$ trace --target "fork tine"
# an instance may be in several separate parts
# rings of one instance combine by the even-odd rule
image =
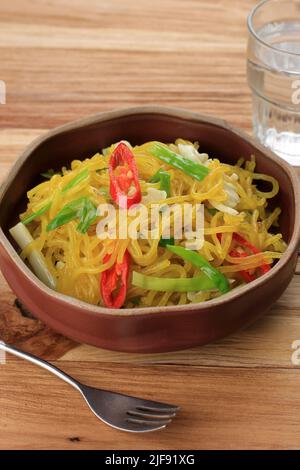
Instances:
[[[136,406],[137,409],[142,411],[170,413],[176,413],[179,409],[179,407],[174,405],[170,405],[162,403],[147,401],[146,401],[140,405]]]
[[[127,414],[131,416],[134,416],[143,418],[158,419],[162,420],[163,419],[167,419],[174,418],[176,415],[176,413],[170,412],[172,413],[156,412],[145,412],[138,409],[134,410],[131,410],[127,411]]]
[[[167,425],[161,425],[156,423],[155,425],[151,424],[143,424],[128,422],[125,421],[127,427],[122,429],[130,432],[139,433],[143,433],[156,431],[160,430],[165,429]]]
[[[136,408],[141,408],[148,409],[151,411],[160,411],[158,410],[169,412],[176,412],[179,408],[178,406],[171,404],[149,400],[138,399],[138,400],[136,404]]]
[[[128,422],[141,425],[147,425],[151,426],[164,427],[172,421],[171,419],[159,420],[153,420],[131,417],[133,418],[129,417],[125,420]]]

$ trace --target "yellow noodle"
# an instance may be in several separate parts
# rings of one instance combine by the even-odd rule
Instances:
[[[47,231],[48,224],[66,204],[80,197],[88,197],[96,206],[102,203],[112,203],[108,170],[109,158],[116,145],[112,144],[103,156],[99,153],[82,161],[73,159],[69,168],[62,168],[61,174],[54,174],[52,178],[37,185],[27,193],[28,200],[26,212],[20,217],[26,217],[41,209],[47,204],[51,205],[50,209],[30,223],[28,227],[34,240],[20,253],[24,260],[35,250],[42,251],[47,266],[52,275],[56,278],[58,291],[96,305],[102,305],[99,286],[102,273],[123,259],[126,249],[131,257],[131,269],[146,275],[164,278],[186,278],[199,276],[199,271],[192,265],[175,256],[165,248],[159,246],[159,239],[133,239],[129,238],[112,240],[108,239],[103,240],[97,237],[96,226],[101,218],[97,218],[85,235],[77,231],[78,221],[74,220],[52,231]],[[259,266],[263,263],[271,264],[280,257],[287,247],[281,233],[276,230],[281,210],[278,206],[270,212],[267,202],[279,193],[279,184],[273,177],[256,172],[254,155],[249,161],[239,160],[233,165],[223,163],[221,158],[209,159],[207,163],[210,172],[201,182],[179,170],[164,163],[149,153],[150,143],[132,148],[138,170],[142,194],[146,195],[149,189],[160,190],[160,183],[150,183],[149,179],[160,169],[167,170],[171,178],[170,197],[155,202],[171,207],[175,204],[182,208],[185,203],[193,204],[192,220],[195,225],[195,204],[204,203],[204,242],[199,251],[209,262],[230,278],[236,279],[236,287],[243,284],[238,273],[243,270],[253,270],[260,276]],[[190,302],[186,293],[148,291],[132,286],[129,281],[126,306],[176,305]],[[263,252],[256,254],[247,253],[247,257],[231,256],[231,249],[238,247],[233,235],[234,233],[238,233]],[[212,211],[212,207],[221,203],[226,209],[228,202],[228,188],[227,184],[236,194],[238,199],[234,208],[238,214],[221,211]],[[89,175],[67,191],[62,190],[86,168]],[[205,301],[220,295],[215,292],[201,292],[195,297],[197,301]],[[193,145],[182,139],[177,139],[175,143],[169,145],[174,152],[180,153],[179,145]],[[171,232],[178,221],[178,214],[170,213]],[[270,184],[272,188],[265,192],[257,188],[260,181]],[[160,214],[158,232],[160,237],[163,229],[162,215]],[[132,302],[133,297],[138,297],[139,301],[138,305]],[[198,149],[200,144],[195,143],[193,148]],[[185,239],[177,242],[184,246]],[[128,217],[128,224],[134,218]]]

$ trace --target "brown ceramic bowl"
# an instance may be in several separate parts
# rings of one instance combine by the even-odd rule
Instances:
[[[143,107],[96,115],[61,127],[43,135],[29,146],[13,166],[0,191],[0,266],[7,281],[22,303],[35,315],[55,330],[78,341],[113,350],[133,352],[159,352],[175,350],[204,344],[219,339],[252,322],[263,313],[280,297],[292,278],[297,260],[300,229],[299,213],[296,209],[296,202],[299,198],[298,178],[290,166],[247,136],[220,120],[181,110],[158,107]],[[288,247],[282,258],[267,274],[251,283],[215,300],[200,304],[133,309],[111,310],[90,305],[53,291],[41,283],[19,257],[8,235],[8,230],[17,220],[17,216],[24,208],[27,190],[38,182],[40,173],[49,168],[57,168],[69,164],[71,160],[89,157],[102,148],[124,138],[137,145],[150,140],[173,141],[178,137],[200,141],[202,150],[232,164],[241,156],[249,159],[252,153],[256,155],[258,171],[277,177],[280,185],[280,194],[277,201],[283,210],[280,222],[280,229],[288,243]]]

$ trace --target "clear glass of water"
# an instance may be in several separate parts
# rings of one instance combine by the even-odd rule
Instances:
[[[300,165],[300,0],[264,0],[253,9],[248,18],[249,38],[248,43],[247,68],[248,82],[253,94],[253,127],[255,136],[266,146],[293,165]]]

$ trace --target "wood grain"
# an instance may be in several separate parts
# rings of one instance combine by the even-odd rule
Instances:
[[[138,366],[127,366],[95,363],[92,368],[85,362],[67,363],[60,361],[59,365],[72,375],[94,386],[111,388],[123,393],[142,395],[152,399],[159,395],[162,400],[177,403],[181,408],[178,417],[166,430],[146,435],[133,435],[120,432],[100,424],[84,403],[78,393],[64,383],[29,365],[13,359],[5,368],[5,380],[1,385],[0,406],[2,410],[1,424],[2,428],[0,448],[69,449],[217,449],[250,448],[295,449],[299,447],[299,417],[297,411],[300,405],[299,393],[300,375],[298,371],[279,369],[252,370],[241,368],[202,368],[171,366],[145,368]],[[153,380],[160,385],[153,386]]]
[[[10,357],[6,365],[0,366],[0,448],[71,449],[150,449],[299,448],[300,423],[299,404],[299,367],[291,363],[292,343],[300,338],[300,276],[296,275],[286,292],[267,315],[245,330],[216,343],[186,351],[151,355],[123,354],[76,344],[51,330],[39,321],[23,315],[15,305],[15,297],[0,275],[0,338],[52,361],[72,375],[90,384],[146,397],[173,402],[181,406],[179,418],[165,431],[145,436],[131,436],[108,428],[97,421],[76,392],[44,371]],[[14,0],[0,5],[0,43],[1,59],[0,80],[5,80],[7,87],[7,104],[0,107],[0,177],[4,179],[11,163],[29,142],[49,128],[88,114],[131,105],[156,103],[178,106],[217,115],[244,129],[251,129],[251,98],[246,79],[245,63],[246,41],[246,15],[256,1],[220,0],[160,0],[132,2],[128,0],[76,0],[52,1]]]
[[[31,128],[48,128],[85,115],[105,110],[139,104],[162,104],[179,106],[224,117],[241,127],[250,128],[251,99],[246,80],[245,56],[246,48],[246,16],[256,0],[183,0],[162,0],[132,2],[128,0],[99,1],[95,0],[56,0],[36,2],[32,0],[16,0],[1,3],[0,14],[1,79],[7,82],[7,106],[0,108],[0,126]]]

